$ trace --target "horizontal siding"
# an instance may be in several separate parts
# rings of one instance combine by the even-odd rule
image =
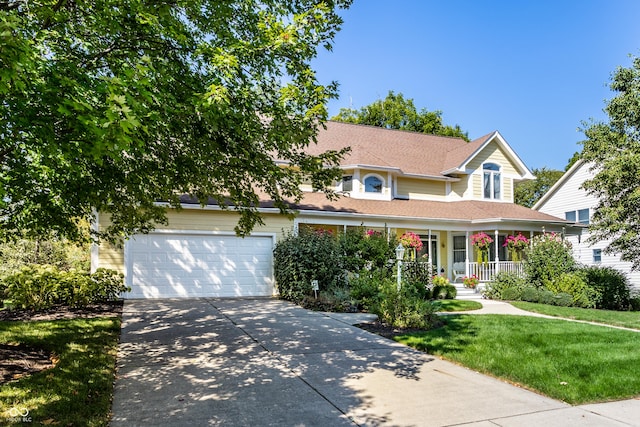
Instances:
[[[481,170],[484,163],[488,162],[495,163],[501,166],[503,174],[512,175],[519,175],[513,163],[508,158],[504,151],[495,143],[490,143],[468,164],[467,169],[476,170]]]
[[[453,194],[459,197],[464,197],[466,191],[467,191],[469,183],[471,182],[470,177],[466,176],[463,176],[459,182],[455,182],[451,183],[451,190]]]
[[[399,195],[409,196],[409,198],[419,198],[424,199],[426,198],[436,200],[443,200],[446,195],[446,183],[441,181],[437,181],[421,179],[407,178],[399,178],[397,184],[397,190]]]
[[[503,176],[502,191],[503,189],[502,196],[502,201],[507,202],[513,202],[513,181],[511,178]]]

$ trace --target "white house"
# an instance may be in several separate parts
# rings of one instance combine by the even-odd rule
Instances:
[[[578,160],[532,208],[535,210],[581,224],[588,225],[598,201],[596,197],[588,193],[581,187],[585,181],[593,178],[594,172],[590,171],[590,164]],[[605,254],[604,250],[608,245],[610,241],[602,241],[592,244],[588,243],[589,233],[586,229],[581,236],[566,236],[573,246],[573,255],[578,262],[587,265],[598,265],[612,267],[624,272],[628,277],[632,286],[640,290],[640,271],[631,271],[631,263],[622,261],[619,254]]]

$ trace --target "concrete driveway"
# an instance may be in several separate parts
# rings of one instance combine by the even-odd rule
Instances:
[[[352,317],[311,312],[284,301],[258,298],[252,299],[129,300],[125,303],[111,426],[383,426],[442,426],[461,425],[484,426],[619,426],[640,425],[640,401],[634,400],[610,404],[573,407],[424,354],[351,326]]]

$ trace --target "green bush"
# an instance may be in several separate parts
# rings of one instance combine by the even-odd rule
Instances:
[[[373,308],[373,312],[377,314],[382,322],[395,327],[428,329],[432,327],[437,320],[434,304],[430,301],[415,296],[413,289],[403,286],[398,291],[396,282],[389,278],[385,278],[380,285],[381,297],[378,302]]]
[[[574,305],[574,299],[572,295],[565,293],[557,293],[559,294],[554,294],[553,301],[553,305],[567,307],[569,307]]]
[[[345,287],[346,280],[342,262],[343,258],[337,241],[331,234],[321,231],[307,230],[301,229],[298,235],[289,234],[282,240],[278,242],[274,250],[274,274],[278,290],[281,298],[299,303],[308,295],[312,293],[311,281],[317,279],[320,291],[325,291],[336,286]]]
[[[415,261],[403,261],[402,266],[402,276],[405,281],[420,283],[426,288],[431,288],[433,283],[433,266],[427,262]]]
[[[380,297],[380,285],[381,281],[385,276],[379,271],[371,271],[363,270],[360,274],[351,276],[348,283],[351,298],[355,300],[360,308],[364,310],[369,310],[372,305],[376,303]]]
[[[572,305],[577,307],[588,308],[594,308],[597,300],[600,296],[598,291],[588,286],[580,273],[564,273],[551,282],[547,283],[547,289],[548,289],[556,294],[565,293],[571,295],[573,301]]]
[[[597,291],[599,296],[595,303],[595,307],[599,309],[616,310],[624,311],[629,310],[631,302],[630,287],[627,276],[622,272],[611,267],[589,266],[581,269],[588,286]]]
[[[576,263],[572,255],[570,243],[562,239],[561,236],[554,233],[546,233],[533,237],[531,246],[526,252],[526,258],[523,265],[524,271],[528,281],[533,285],[537,287],[545,287],[563,274],[575,271],[577,267]]]
[[[452,285],[446,277],[438,276],[434,276],[432,279],[433,286],[431,294],[431,299],[456,299],[457,291],[454,285]]]
[[[500,300],[519,300],[521,295],[522,289],[526,286],[526,281],[520,276],[514,273],[506,272],[499,272],[493,280],[487,284],[483,294],[486,298]]]
[[[352,228],[347,229],[346,233],[341,234],[339,240],[339,249],[342,255],[342,262],[343,268],[350,272],[358,272],[363,269],[374,270],[382,269],[391,274],[394,263],[389,261],[395,259],[395,248],[397,244],[397,239],[391,238],[385,233],[372,230],[368,230],[363,227]]]
[[[542,304],[557,305],[556,303],[555,296],[556,296],[554,293],[547,289],[538,289],[538,302]]]
[[[22,267],[33,264],[48,265],[52,265],[61,270],[69,270],[73,269],[88,272],[90,268],[90,251],[87,244],[82,245],[78,245],[62,240],[34,240],[21,239],[14,241],[0,242],[0,278],[18,272]]]
[[[524,301],[537,303],[540,302],[540,291],[542,291],[537,288],[532,286],[525,286],[525,287],[521,289],[520,296],[520,300]]]
[[[22,267],[19,271],[3,278],[4,297],[12,302],[12,306],[25,309],[38,310],[48,309],[56,305],[79,307],[100,302],[111,301],[119,298],[121,294],[131,290],[124,285],[123,276],[115,271],[103,269],[98,269],[94,274],[73,270],[66,271],[50,265],[38,265],[34,264]]]
[[[630,298],[630,310],[633,311],[640,311],[640,294],[636,293],[633,293]]]

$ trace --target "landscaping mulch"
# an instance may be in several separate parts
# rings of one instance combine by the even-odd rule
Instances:
[[[373,322],[365,323],[354,325],[362,329],[389,339],[393,339],[396,335],[397,336],[410,333],[422,332],[426,331],[424,329],[412,328],[399,328],[391,326],[387,324],[382,323],[378,321]]]
[[[0,384],[15,380],[34,373],[53,367],[57,361],[56,355],[41,349],[31,347],[18,343],[0,343]],[[21,310],[0,310],[0,321],[45,321],[80,318],[87,318],[121,316],[123,307],[123,300],[86,306],[81,308],[59,307],[41,311]]]

